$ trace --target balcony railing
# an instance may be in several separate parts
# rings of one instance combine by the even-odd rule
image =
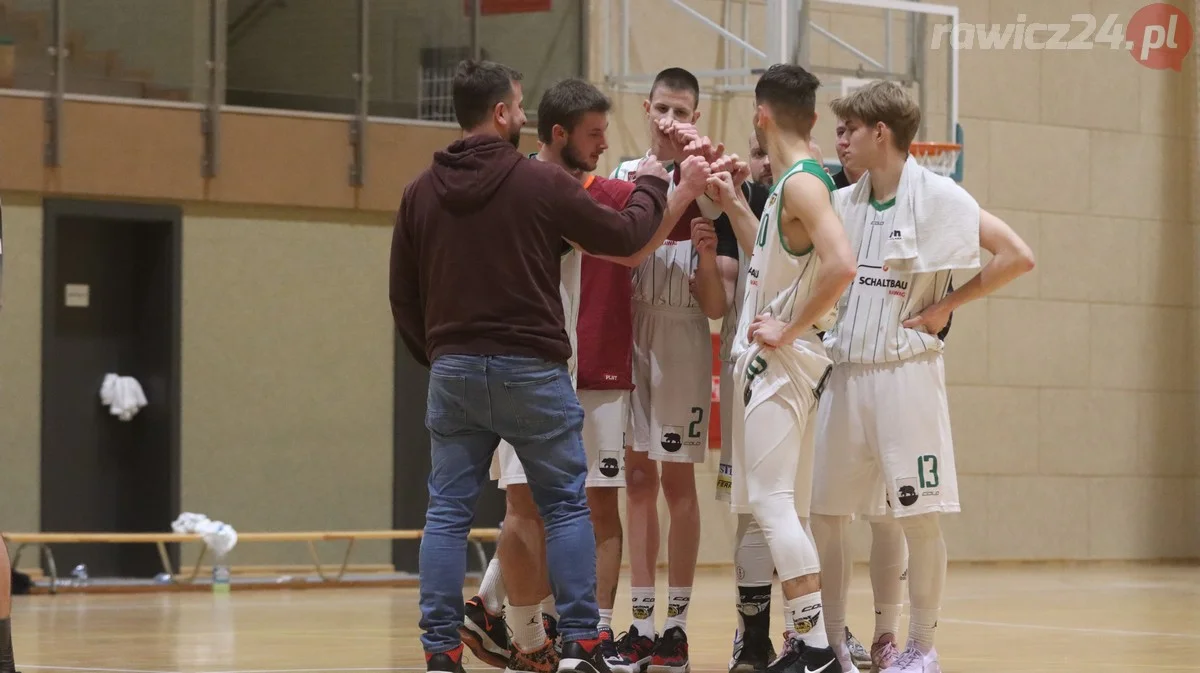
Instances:
[[[221,110],[233,110],[343,118],[348,122],[350,142],[358,150],[368,121],[409,120],[434,124],[454,122],[449,83],[458,61],[471,56],[499,60],[524,72],[526,101],[537,101],[543,88],[562,78],[584,73],[586,48],[584,2],[575,0],[0,0],[0,95],[36,96],[45,99],[48,136],[46,164],[58,164],[57,140],[63,100],[86,100],[201,109],[206,175],[215,175]],[[362,151],[357,151],[350,181],[361,185]]]

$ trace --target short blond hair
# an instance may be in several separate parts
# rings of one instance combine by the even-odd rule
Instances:
[[[838,118],[844,120],[857,120],[870,126],[882,122],[892,131],[895,146],[901,151],[907,152],[919,129],[921,121],[921,112],[918,105],[904,88],[892,81],[876,81],[832,101],[831,109]]]

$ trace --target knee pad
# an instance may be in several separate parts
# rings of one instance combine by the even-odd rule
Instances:
[[[814,545],[795,510],[793,497],[789,492],[752,499],[751,505],[756,519],[764,534],[781,581],[785,581],[806,575],[820,573],[820,562]]]
[[[754,517],[747,514],[738,515],[738,525],[734,558],[735,562],[737,582],[738,586],[771,586],[774,572],[774,564],[768,542],[762,529]]]

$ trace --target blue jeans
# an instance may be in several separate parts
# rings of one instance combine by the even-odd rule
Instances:
[[[464,619],[463,587],[465,583],[467,538],[483,483],[488,478],[492,457],[501,437],[512,445],[522,464],[545,527],[547,565],[559,615],[558,628],[564,642],[597,638],[599,617],[595,595],[596,579],[595,540],[585,493],[587,465],[581,434],[584,416],[565,365],[528,357],[447,355],[437,358],[431,365],[426,420],[431,439],[432,466],[428,482],[429,502],[420,552],[420,595],[422,643],[426,653],[446,652],[460,645],[458,630]]]

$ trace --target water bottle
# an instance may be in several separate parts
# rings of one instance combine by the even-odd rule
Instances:
[[[73,581],[69,585],[76,587],[84,587],[88,586],[89,576],[87,566],[84,564],[79,564],[73,569],[72,573]]]
[[[230,572],[224,558],[220,557],[215,560],[212,572],[212,590],[214,594],[228,594],[231,588],[230,583]]]

